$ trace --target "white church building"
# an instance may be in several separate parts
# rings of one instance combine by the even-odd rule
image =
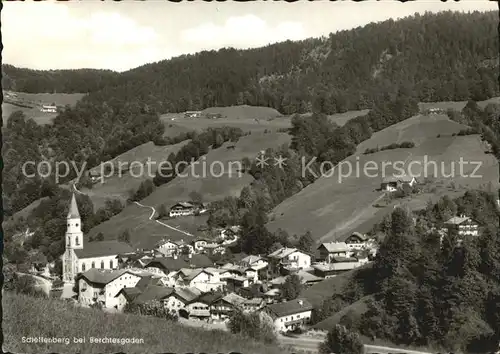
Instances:
[[[76,275],[93,268],[104,269],[118,269],[118,264],[117,255],[122,254],[133,253],[134,252],[130,245],[115,240],[111,241],[90,242],[84,245],[84,241],[80,216],[75,196],[73,193],[67,218],[67,230],[65,236],[65,252],[62,257],[63,267],[63,281],[66,283],[74,283]]]

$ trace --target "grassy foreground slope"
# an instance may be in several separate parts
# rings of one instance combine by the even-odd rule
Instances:
[[[383,193],[379,189],[383,175],[390,176],[395,172],[390,165],[384,168],[384,163],[403,163],[407,166],[414,161],[420,161],[422,165],[412,165],[411,173],[423,176],[418,179],[423,180],[425,161],[435,161],[438,167],[436,176],[433,167],[427,168],[427,175],[436,177],[433,182],[436,188],[432,193],[421,193],[410,199],[400,201],[415,209],[424,207],[428,200],[444,194],[457,193],[460,189],[477,188],[491,182],[496,184],[498,180],[498,164],[494,156],[486,153],[488,148],[479,135],[451,136],[465,127],[449,120],[446,116],[416,116],[382,130],[360,145],[356,154],[347,158],[341,166],[336,167],[331,175],[325,175],[276,207],[272,213],[268,227],[272,232],[279,228],[285,229],[289,234],[302,234],[309,229],[316,241],[325,242],[343,238],[353,231],[368,232],[372,226],[392,209],[392,205],[382,208],[374,206],[383,199]],[[366,155],[361,153],[367,148],[388,145],[394,142],[411,141],[414,136],[416,147],[409,149],[386,150]],[[460,177],[458,164],[461,157],[464,161],[481,162],[480,169],[474,173],[481,178]],[[475,165],[464,165],[463,175],[469,175],[475,170]],[[455,164],[455,175],[454,179],[446,178]],[[446,187],[452,180],[456,186],[452,190]],[[364,166],[368,166],[368,172],[364,172]],[[442,137],[436,137],[441,132]],[[373,170],[373,163],[377,167]]]
[[[59,299],[38,299],[22,295],[16,295],[4,292],[4,315],[3,319],[4,351],[19,353],[47,353],[51,352],[62,353],[116,353],[120,352],[133,353],[202,353],[228,353],[232,351],[251,354],[284,354],[288,352],[280,348],[259,343],[221,331],[208,331],[184,326],[164,320],[156,318],[124,314],[109,314],[99,310],[78,308]],[[143,339],[143,344],[89,344],[90,337],[102,338],[106,337],[117,338],[134,338]],[[22,337],[70,338],[70,345],[60,344],[35,344],[23,343]],[[73,344],[73,337],[80,338],[86,337],[88,343],[82,344]]]
[[[194,191],[202,195],[205,202],[220,200],[227,196],[238,196],[243,188],[253,181],[253,177],[247,174],[238,174],[236,163],[245,157],[253,158],[258,155],[260,151],[269,148],[277,148],[290,142],[290,136],[285,133],[261,133],[256,132],[239,139],[233,148],[228,148],[233,143],[226,143],[219,148],[210,151],[205,157],[205,163],[200,162],[193,171],[188,167],[185,177],[178,177],[168,183],[156,188],[151,195],[139,202],[143,205],[157,207],[162,204],[170,207],[179,201],[189,199],[189,194]],[[130,231],[133,243],[145,247],[151,246],[151,242],[167,236],[173,239],[187,238],[182,233],[178,233],[149,219],[152,209],[139,207],[135,204],[130,204],[119,214],[90,230],[89,235],[96,234],[102,232],[106,238],[114,238],[126,229]],[[224,174],[220,175],[221,171],[220,164],[224,167]],[[211,173],[210,166],[213,166],[213,174]]]

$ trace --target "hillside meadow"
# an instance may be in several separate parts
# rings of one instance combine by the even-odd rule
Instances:
[[[498,163],[493,155],[485,153],[489,149],[478,135],[450,136],[466,127],[448,120],[447,116],[417,116],[401,122],[376,133],[369,139],[359,145],[357,153],[345,160],[331,172],[327,173],[312,184],[274,208],[267,226],[271,232],[281,228],[292,234],[302,234],[309,230],[317,242],[325,242],[344,239],[353,231],[368,232],[374,224],[383,218],[397,204],[406,204],[415,209],[423,208],[429,199],[433,199],[440,195],[462,193],[468,189],[481,188],[490,183],[496,184],[498,180]],[[419,182],[425,182],[426,176],[431,177],[432,187],[428,186],[425,192],[404,200],[397,200],[393,203],[384,207],[379,207],[385,195],[379,190],[383,175],[389,176],[396,172],[391,165],[397,163],[407,169],[411,166],[410,172],[418,176]],[[387,145],[394,142],[413,141],[413,136],[417,144],[414,148],[386,150],[366,155],[361,152],[368,148]],[[465,165],[460,177],[459,164],[460,158],[467,162],[477,162],[481,164],[479,169],[474,174],[480,178],[462,177],[472,174],[476,167],[471,164]],[[423,166],[429,161],[435,161],[437,168],[436,172],[432,166],[427,168],[427,174]],[[449,176],[453,169],[455,170],[453,180]],[[437,137],[440,131],[444,136]],[[369,169],[364,173],[365,165]]]
[[[59,106],[63,106],[68,105],[73,106],[86,94],[80,93],[69,94],[61,93],[57,94],[43,93],[34,94],[19,92],[14,92],[20,100],[39,105],[50,105],[54,103]],[[14,111],[22,111],[28,118],[32,118],[39,125],[51,124],[53,119],[57,116],[57,113],[48,113],[40,111],[39,107],[30,108],[22,107],[8,103],[2,103],[2,120],[5,127],[8,118]]]
[[[50,299],[34,298],[24,295],[4,292],[3,337],[3,350],[15,353],[86,353],[116,353],[120,352],[131,353],[221,353],[238,352],[247,354],[285,354],[290,352],[276,346],[266,345],[222,331],[208,331],[185,326],[158,318],[124,314],[111,314],[99,310],[80,308],[59,299]],[[23,343],[23,337],[69,338],[72,343],[75,338],[86,338],[86,343],[56,344],[39,344]],[[90,344],[90,337],[104,338],[143,339],[141,344]]]
[[[103,178],[93,185],[91,189],[84,188],[80,188],[81,192],[89,196],[94,205],[94,210],[96,210],[104,205],[106,199],[118,199],[125,203],[128,198],[130,190],[136,190],[143,181],[152,178],[156,172],[158,165],[162,162],[167,160],[168,156],[172,153],[176,153],[189,142],[189,139],[175,145],[157,146],[150,142],[138,146],[130,150],[103,164],[103,166],[114,164],[116,173],[108,177],[105,173]],[[131,170],[121,173],[117,170],[120,163],[123,167],[130,166]],[[105,168],[99,166],[91,169],[91,171],[98,172]],[[149,173],[147,165],[147,161],[151,161],[151,176]]]
[[[168,183],[156,188],[151,195],[140,201],[142,205],[156,207],[164,203],[167,208],[182,200],[188,200],[191,192],[195,191],[201,194],[205,203],[222,199],[227,196],[238,196],[243,188],[254,180],[249,174],[241,173],[237,170],[238,164],[244,157],[255,158],[263,150],[267,148],[278,148],[284,144],[289,144],[290,136],[285,133],[271,133],[255,132],[249,135],[240,138],[237,143],[226,143],[219,148],[211,150],[200,163],[195,165],[194,169],[188,168],[185,177],[178,176]],[[150,208],[142,208],[135,204],[130,204],[119,214],[90,230],[89,236],[101,232],[108,238],[112,239],[127,229],[131,232],[132,243],[146,247],[160,238],[167,237],[174,239],[183,239],[187,236],[177,232],[148,219],[152,212]],[[175,227],[178,223],[174,220],[163,220],[162,222]],[[224,171],[219,167],[224,165]],[[213,175],[210,171],[212,165]],[[234,149],[229,147],[234,145]]]

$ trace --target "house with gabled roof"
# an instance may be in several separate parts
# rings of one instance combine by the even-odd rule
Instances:
[[[265,311],[272,317],[275,327],[278,332],[288,332],[304,326],[309,323],[312,315],[313,305],[305,299],[299,299],[268,305],[265,307]]]
[[[479,227],[478,223],[471,218],[463,214],[459,216],[455,216],[451,218],[445,222],[445,228],[447,229],[448,233],[455,232],[457,236],[461,237],[470,236],[479,236]]]
[[[110,308],[119,309],[119,300],[116,296],[121,289],[135,287],[137,283],[141,280],[141,276],[126,269],[118,270],[95,269],[94,268],[80,274],[77,278],[78,286],[78,302],[84,305],[89,306],[95,304],[99,304],[106,308]]]
[[[350,249],[346,243],[347,242],[330,242],[326,243],[323,243],[318,247],[317,252],[317,256],[318,260],[325,262],[330,263],[332,257],[347,257],[350,253]]]
[[[213,262],[205,255],[201,254],[194,254],[192,255],[167,257],[155,258],[145,265],[145,269],[161,276],[165,277],[169,277],[171,273],[176,272],[184,268],[202,268],[209,267],[213,266]]]
[[[221,280],[218,272],[212,272],[208,270],[210,268],[199,268],[195,269],[182,269],[175,274],[172,278],[176,279],[175,287],[185,287],[196,288],[203,292],[207,292],[211,291],[222,290],[226,283],[226,282]]]
[[[383,178],[381,184],[381,190],[390,192],[394,192],[406,185],[406,186],[413,187],[417,182],[415,177],[407,175],[403,175],[401,176],[388,176]]]
[[[358,232],[353,232],[351,235],[346,238],[345,242],[348,248],[352,250],[361,250],[367,248],[368,240],[369,240],[368,236]]]
[[[284,270],[291,271],[307,268],[311,267],[311,255],[299,250],[295,248],[289,248],[285,247],[277,250],[268,255],[269,267],[271,274],[278,274]]]

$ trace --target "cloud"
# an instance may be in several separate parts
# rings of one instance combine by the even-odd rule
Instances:
[[[287,40],[297,40],[304,39],[308,37],[301,22],[282,22],[272,27],[260,18],[254,15],[248,15],[231,17],[222,25],[217,25],[213,23],[204,23],[181,32],[181,39],[186,42],[203,49],[217,49],[223,47],[248,48],[256,47]]]
[[[94,12],[78,17],[72,14],[69,7],[65,4],[50,2],[10,2],[4,4],[2,15],[2,32],[4,48],[3,53],[4,62],[18,66],[39,69],[66,68],[80,68],[85,67],[124,70],[141,65],[145,63],[162,59],[164,55],[159,48],[159,37],[153,28],[140,25],[130,18],[113,12]]]

